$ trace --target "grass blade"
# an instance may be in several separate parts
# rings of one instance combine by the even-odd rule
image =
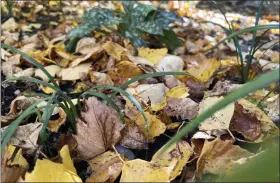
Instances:
[[[278,69],[265,74],[264,74],[252,81],[247,83],[243,87],[228,95],[222,100],[217,103],[207,110],[191,121],[178,132],[165,146],[166,147],[162,149],[162,152],[166,151],[169,147],[178,141],[188,133],[198,127],[198,125],[206,119],[210,117],[217,111],[225,107],[229,104],[243,97],[244,97],[250,93],[262,88],[270,84],[279,80],[279,69]]]

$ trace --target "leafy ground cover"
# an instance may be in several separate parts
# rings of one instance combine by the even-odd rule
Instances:
[[[1,99],[1,177],[3,182],[158,182],[218,181],[261,181],[270,182],[279,180],[279,24],[279,15],[261,15],[263,4],[261,0],[254,16],[224,12],[219,3],[213,2],[214,11],[198,9],[195,2],[181,3],[181,7],[175,2],[135,2],[67,1],[19,2],[8,1],[2,2],[1,49]]]

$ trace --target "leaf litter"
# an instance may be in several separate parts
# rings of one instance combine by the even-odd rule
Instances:
[[[7,18],[2,25],[1,43],[8,44],[17,48],[34,58],[47,70],[66,94],[76,101],[79,94],[97,85],[121,86],[132,78],[157,72],[185,72],[189,75],[169,75],[142,79],[129,85],[125,90],[139,102],[143,109],[148,123],[134,104],[123,95],[118,95],[115,99],[112,91],[105,89],[97,90],[110,97],[125,116],[121,119],[116,109],[100,98],[90,97],[82,99],[82,108],[76,119],[76,131],[70,128],[68,112],[60,106],[56,107],[47,123],[47,141],[42,142],[40,134],[43,127],[41,115],[34,115],[24,119],[7,145],[2,152],[1,173],[3,182],[82,182],[169,182],[173,180],[200,180],[209,174],[223,176],[232,172],[236,165],[244,164],[248,159],[255,158],[262,152],[262,148],[252,151],[246,145],[267,143],[274,137],[279,136],[279,90],[276,85],[258,91],[229,105],[201,123],[194,133],[185,135],[183,139],[170,147],[161,155],[161,151],[169,138],[177,133],[183,126],[230,93],[244,85],[238,82],[238,65],[239,61],[236,57],[234,42],[230,41],[214,50],[210,50],[227,34],[221,27],[212,23],[217,23],[227,27],[226,22],[221,14],[197,8],[191,2],[185,3],[184,7],[178,8],[175,2],[163,3],[160,8],[176,12],[183,18],[183,22],[167,23],[183,43],[173,51],[166,44],[160,45],[157,37],[145,35],[142,39],[139,33],[142,27],[126,33],[131,35],[125,39],[112,32],[117,28],[101,26],[99,30],[90,31],[76,42],[76,48],[70,52],[65,51],[73,39],[68,33],[75,27],[82,23],[81,17],[86,11],[96,6],[121,11],[127,8],[119,2],[97,2],[85,1],[81,2],[49,1],[43,5],[38,2],[27,2],[14,4],[14,18]],[[56,91],[46,86],[36,84],[32,87],[27,83],[23,86],[19,82],[2,85],[3,95],[2,104],[6,112],[1,111],[1,134],[30,106],[43,97],[28,97],[23,94],[39,93],[51,94]],[[25,76],[30,78],[34,77],[50,83],[50,79],[39,69],[34,67],[22,56],[1,48],[1,70],[3,79]],[[259,74],[279,67],[279,47],[263,44],[255,54],[254,67],[250,74],[251,79]],[[254,17],[227,13],[227,16],[235,29],[239,29],[252,26]],[[246,57],[249,41],[254,37],[250,34],[241,35],[242,56]],[[280,32],[274,29],[267,32],[264,37],[267,41],[275,40]],[[259,23],[263,25],[275,22],[262,16]],[[134,46],[143,41],[152,40],[150,45]],[[153,5],[151,9],[142,9],[147,13],[155,10]],[[111,21],[117,24],[118,20],[108,15]],[[42,102],[37,108],[46,106],[48,102]],[[165,29],[155,29],[165,35]],[[157,1],[144,3],[157,5]],[[120,151],[119,145],[126,151]],[[81,32],[70,32],[73,35]],[[39,19],[45,17],[45,22]],[[142,3],[135,11],[142,7]]]

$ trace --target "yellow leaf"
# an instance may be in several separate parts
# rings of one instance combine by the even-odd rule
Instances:
[[[46,58],[47,54],[46,51],[48,50],[44,51],[46,52],[38,50],[37,51],[33,51],[26,53],[35,59],[40,63],[43,64],[47,63],[51,63],[56,64],[56,61]]]
[[[58,130],[62,124],[64,124],[66,120],[67,116],[63,109],[62,108],[58,108],[58,110],[59,118],[55,120],[49,120],[48,123],[47,128],[52,132],[58,132]]]
[[[119,155],[116,152],[112,151],[108,151],[88,161],[93,172],[90,177],[87,178],[86,182],[114,182],[116,178],[120,175],[123,163],[120,159]]]
[[[33,171],[30,173],[26,173],[25,177],[25,181],[28,182],[82,182],[81,178],[78,176],[74,166],[71,158],[70,155],[68,146],[66,144],[60,151],[60,155],[62,159],[62,164],[58,163],[55,163],[47,159],[42,159],[44,160],[37,159],[37,161]]]
[[[120,181],[121,182],[169,182],[170,172],[170,170],[166,167],[158,167],[149,162],[140,159],[136,159],[134,160],[125,162],[122,169],[122,175]]]
[[[125,48],[124,48],[118,44],[116,43],[110,42],[112,41],[108,41],[102,45],[102,47],[107,53],[108,54],[118,61],[121,60],[121,56],[124,54],[125,50]]]
[[[8,146],[8,152],[7,150],[8,155],[10,158],[8,158],[9,160],[7,161],[7,165],[11,166],[14,165],[18,165],[24,168],[25,169],[27,169],[29,165],[28,164],[28,163],[24,157],[22,155],[22,149],[19,150],[16,154],[13,159],[13,161],[10,159],[11,158],[14,152],[16,148],[15,146],[11,145]]]
[[[138,67],[136,65],[129,61],[122,61],[114,67],[116,67],[117,68],[117,72],[121,77],[130,78],[144,74],[143,73],[143,71]]]
[[[169,180],[172,180],[176,178],[181,172],[183,168],[187,163],[190,157],[193,153],[191,146],[186,142],[184,141],[180,141],[175,144],[174,144],[170,147],[162,154],[159,153],[164,146],[159,150],[154,155],[151,161],[154,165],[161,167],[168,167],[172,170],[170,176]]]
[[[136,123],[147,138],[148,140],[152,140],[154,137],[158,136],[164,132],[166,128],[165,124],[160,121],[155,115],[151,115],[149,112],[145,112],[146,117],[148,121],[149,133],[147,130],[146,123],[143,116],[139,113],[138,117],[136,118],[135,123]]]
[[[81,82],[80,82],[76,83],[76,84],[72,93],[80,93],[85,91],[90,88],[89,87],[89,85],[88,87],[85,83]]]
[[[167,54],[168,50],[165,48],[158,49],[142,48],[138,48],[138,56],[146,59],[155,64],[157,63]]]
[[[41,84],[40,83],[40,88],[44,93],[49,94],[56,92],[55,91],[55,90],[49,87],[45,86]],[[52,83],[49,84],[54,85]],[[59,84],[58,81],[57,84]]]
[[[211,59],[206,59],[195,61],[189,62],[188,65],[187,72],[191,75],[195,77],[197,79],[203,82],[207,82],[212,76],[213,74],[220,66],[221,65],[219,61],[213,58]]]
[[[189,94],[188,92],[189,90],[190,89],[184,86],[178,86],[176,87],[175,87],[168,91],[165,96],[161,102],[162,103],[157,104],[157,105],[152,107],[153,112],[154,111],[158,111],[163,109],[167,104],[167,97],[178,98],[184,98],[190,95]]]

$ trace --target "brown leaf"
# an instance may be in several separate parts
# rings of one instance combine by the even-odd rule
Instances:
[[[184,121],[184,119],[188,119],[189,120],[194,118],[198,113],[198,104],[189,98],[175,98],[167,97],[167,106],[164,107],[164,111],[168,116],[172,116],[181,117]]]
[[[240,146],[233,145],[232,141],[224,141],[219,138],[218,138],[213,141],[209,142],[210,141],[205,141],[201,154],[197,162],[197,165],[196,176],[201,178],[201,176],[205,173],[219,174],[223,174],[227,172],[230,168],[232,161],[234,161],[251,156],[253,154],[246,150],[239,147]]]
[[[242,105],[235,103],[235,108],[233,116],[231,120],[230,126],[230,130],[232,131],[236,131],[242,134],[246,139],[251,140],[255,140],[261,133],[261,126],[260,122],[256,117],[251,115],[247,113],[245,113],[244,114]]]
[[[200,81],[197,80],[193,77],[187,76],[186,79],[185,83],[187,87],[189,87],[190,91],[189,89],[190,98],[201,99],[202,99],[204,95],[204,91],[206,90],[205,86],[202,85]]]
[[[1,68],[4,75],[8,77],[14,76],[12,75],[21,71],[23,70],[17,66],[20,64],[20,54],[16,54],[16,55],[10,57],[4,62],[2,62],[2,68]]]
[[[223,81],[219,80],[221,81],[218,81],[215,85],[213,89],[209,94],[208,96],[214,96],[225,95],[230,93],[234,91],[242,86],[241,84],[232,84],[231,81],[227,80]]]
[[[85,103],[87,111],[85,112],[81,112],[81,115],[85,122],[79,118],[77,120],[77,135],[73,136],[76,138],[78,145],[77,150],[78,154],[78,158],[87,160],[93,158],[98,155],[104,152],[119,141],[121,135],[120,133],[124,126],[120,121],[118,113],[110,107],[98,100],[94,97],[90,97]]]
[[[58,130],[62,124],[64,124],[66,120],[67,115],[66,114],[63,109],[59,107],[58,110],[59,118],[54,120],[49,120],[48,123],[47,128],[52,132],[58,132]]]
[[[126,147],[133,149],[147,149],[148,147],[148,141],[144,134],[135,123],[131,122],[128,119],[126,122],[126,126],[124,130],[123,131],[123,136],[120,142],[120,144]]]

